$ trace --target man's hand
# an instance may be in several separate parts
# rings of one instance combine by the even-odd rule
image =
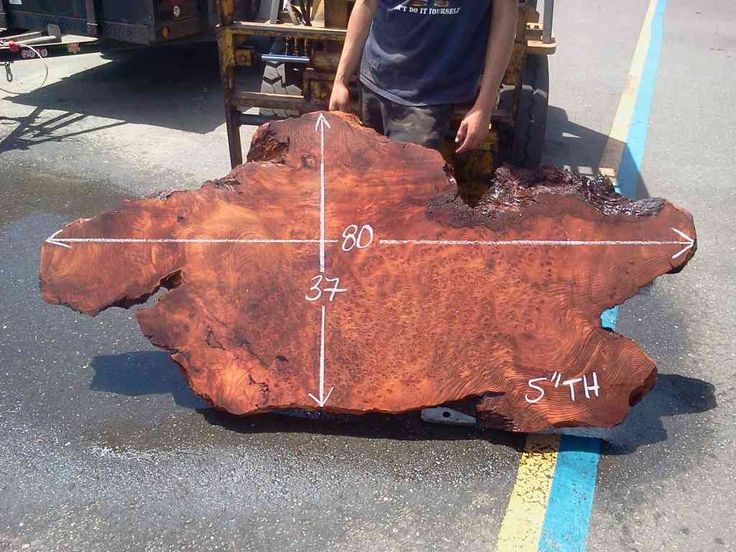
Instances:
[[[462,153],[479,147],[489,133],[490,117],[498,99],[498,92],[512,52],[518,15],[518,0],[494,0],[493,5],[492,19],[484,67],[479,94],[473,107],[467,114],[461,124],[456,137],[456,142],[459,146],[455,153]]]
[[[480,108],[477,106],[473,106],[463,119],[460,125],[454,143],[459,144],[455,153],[462,153],[479,148],[489,134],[490,116],[490,110]]]
[[[333,86],[329,102],[329,111],[338,111],[349,112],[350,108],[350,95],[348,87],[343,83],[336,80]]]

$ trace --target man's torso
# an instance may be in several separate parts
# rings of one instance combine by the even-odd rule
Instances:
[[[364,49],[360,73],[361,82],[376,93],[392,101],[406,105],[430,105],[471,102],[476,95],[479,78],[484,62],[490,24],[491,0],[378,0],[378,8]]]

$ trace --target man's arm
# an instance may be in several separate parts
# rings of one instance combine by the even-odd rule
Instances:
[[[479,94],[473,106],[468,112],[461,123],[455,141],[459,146],[455,152],[459,153],[478,148],[489,133],[490,118],[497,101],[499,87],[509,62],[513,47],[518,15],[518,0],[494,0],[490,32],[486,53],[485,64]]]
[[[372,20],[377,8],[377,0],[356,0],[350,16],[347,28],[346,37],[335,78],[329,103],[329,111],[349,111],[349,82],[356,70],[362,55],[363,48],[369,33]]]

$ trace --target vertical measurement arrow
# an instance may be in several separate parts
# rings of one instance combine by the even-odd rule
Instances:
[[[320,113],[315,124],[315,131],[319,132],[320,140],[320,228],[319,251],[319,273],[325,273],[325,242],[326,226],[325,201],[326,193],[325,170],[325,128],[329,129],[330,125],[323,113]],[[321,305],[321,314],[320,343],[319,368],[319,398],[309,392],[308,397],[315,401],[322,408],[329,398],[334,388],[332,386],[325,396],[325,352],[326,330],[326,305]]]
[[[309,392],[308,396],[312,399],[321,407],[327,402],[334,388],[335,387],[330,388],[325,396],[325,343],[326,321],[326,308],[323,304],[321,307],[321,322],[320,345],[320,356],[319,379],[319,398]]]
[[[325,273],[325,235],[326,231],[325,226],[325,197],[326,193],[325,178],[325,128],[331,128],[324,115],[320,113],[315,125],[315,131],[319,132],[320,136],[320,228],[319,267],[320,273]]]

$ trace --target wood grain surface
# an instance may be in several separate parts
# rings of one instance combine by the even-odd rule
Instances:
[[[517,431],[536,431],[565,426],[609,426],[617,424],[655,382],[656,364],[632,341],[600,326],[601,311],[621,303],[660,275],[681,269],[692,257],[695,246],[674,258],[688,244],[673,228],[695,239],[692,217],[663,199],[633,202],[616,194],[608,181],[583,179],[550,167],[534,172],[500,169],[491,188],[473,208],[463,202],[440,154],[418,146],[395,143],[362,126],[352,116],[327,113],[322,158],[316,113],[259,127],[246,162],[222,179],[205,183],[199,190],[167,192],[157,197],[126,201],[118,208],[68,225],[41,249],[40,281],[44,299],[92,315],[112,306],[128,307],[145,301],[161,287],[169,288],[154,305],[136,311],[139,326],[152,343],[169,351],[194,391],[221,409],[241,415],[284,408],[320,408],[308,394],[319,395],[321,365],[325,392],[332,390],[323,409],[339,413],[399,412],[471,398],[476,401],[478,419],[485,425]],[[321,161],[324,165],[325,281],[312,290],[319,268]],[[342,236],[351,225],[372,227],[374,237],[368,246],[344,251],[353,243]],[[290,243],[252,243],[258,239],[315,240]],[[344,289],[330,298],[329,286]],[[63,241],[72,238],[120,241]]]

